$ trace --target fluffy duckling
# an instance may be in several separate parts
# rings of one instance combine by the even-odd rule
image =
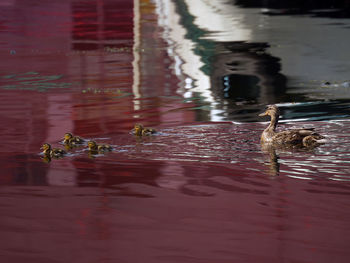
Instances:
[[[140,124],[135,124],[134,129],[132,131],[134,135],[139,136],[147,136],[153,134],[157,132],[155,129],[151,128],[146,128],[142,126],[144,125]]]
[[[83,144],[85,142],[84,139],[83,139],[78,136],[74,136],[70,133],[65,133],[63,143],[67,145],[74,145]]]
[[[56,148],[52,148],[50,144],[46,143],[44,143],[41,148],[43,151],[44,156],[55,158],[59,158],[63,157],[66,153],[67,152],[62,149]]]
[[[109,145],[105,144],[101,144],[101,145],[98,144],[94,141],[89,141],[88,144],[89,151],[93,153],[101,153],[109,151],[112,151],[113,148]]]
[[[267,143],[289,145],[298,145],[306,147],[312,146],[316,146],[318,144],[324,143],[325,137],[315,132],[313,128],[309,129],[298,129],[288,130],[280,132],[276,132],[276,129],[280,113],[279,108],[275,105],[270,105],[264,113],[259,114],[259,116],[267,116],[267,115],[271,117],[271,121],[269,125],[263,132],[261,136],[261,143]]]
[[[313,148],[325,143],[326,141],[324,136],[313,134],[315,135],[311,135],[304,137],[302,142],[303,146],[309,148]]]

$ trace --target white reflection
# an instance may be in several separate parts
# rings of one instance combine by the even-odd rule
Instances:
[[[204,65],[200,56],[194,52],[196,46],[190,39],[186,38],[187,31],[180,23],[180,16],[176,12],[175,4],[171,1],[163,0],[155,0],[156,10],[158,17],[158,23],[163,29],[162,37],[168,44],[167,52],[169,56],[173,58],[174,63],[171,67],[176,75],[182,82],[184,86],[179,88],[178,93],[187,98],[191,94],[196,92],[201,94],[204,98],[211,106],[209,110],[213,120],[218,121],[222,120],[223,111],[221,110],[215,109],[215,99],[210,88],[210,78],[201,69]],[[202,5],[202,10],[207,10],[204,16],[206,20],[208,13],[213,6],[207,2],[197,1],[188,1],[187,4],[192,15],[200,15],[196,13],[192,13],[193,9],[195,9],[200,5]],[[197,23],[196,25],[198,28],[201,23]],[[215,13],[214,8],[210,12]],[[192,92],[187,94],[186,90]],[[216,22],[217,26],[221,23]],[[216,17],[219,19],[220,15]]]
[[[134,96],[136,99],[140,98],[140,68],[139,70],[140,64],[139,66],[140,60],[140,46],[141,48],[140,41],[140,5],[139,0],[134,0],[134,14],[133,31],[134,35],[133,54],[133,60],[132,64],[133,68],[133,83],[132,88]],[[135,110],[139,110],[139,104],[137,100],[134,100],[134,104]]]
[[[238,7],[226,0],[206,1],[208,0],[185,0],[188,7],[190,13],[196,17],[194,22],[197,26],[202,28],[211,32],[215,32],[215,34],[211,33],[207,38],[214,39],[221,42],[230,41],[240,41],[244,40],[249,41],[251,38],[251,31],[243,22],[245,18],[243,13],[239,9]]]
[[[292,178],[304,180],[312,180],[312,178],[307,177],[303,177],[299,176],[289,175],[288,174],[285,176]]]

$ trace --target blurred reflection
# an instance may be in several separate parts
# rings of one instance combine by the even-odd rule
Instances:
[[[168,53],[174,60],[174,68],[177,76],[185,82],[177,92],[187,98],[197,95],[202,95],[207,105],[206,111],[210,114],[200,114],[202,120],[220,121],[224,120],[257,121],[255,114],[259,109],[260,105],[273,103],[319,101],[324,113],[322,119],[330,119],[330,115],[342,118],[349,116],[348,109],[340,106],[344,102],[348,103],[350,99],[344,100],[348,95],[342,96],[345,86],[348,87],[348,82],[340,82],[328,90],[326,98],[333,101],[326,101],[323,91],[315,80],[305,85],[294,83],[301,76],[289,76],[289,81],[285,75],[288,70],[286,66],[295,65],[295,59],[293,53],[272,45],[270,46],[269,38],[260,36],[262,34],[274,36],[274,24],[268,25],[261,14],[254,21],[252,13],[239,8],[232,3],[219,0],[217,9],[203,1],[175,1],[174,4],[158,0],[160,20],[165,32],[162,36],[169,44]],[[301,61],[302,68],[319,60],[318,54]],[[302,50],[307,49],[313,40],[311,36],[301,43]],[[311,105],[304,113],[307,118],[313,118],[315,114]],[[334,114],[326,105],[330,105],[340,108],[338,112]],[[271,5],[262,1],[255,1],[261,5]],[[333,74],[335,79],[340,76],[338,71]],[[282,7],[295,4],[289,3],[279,5]],[[210,16],[212,20],[209,24],[206,17]],[[232,14],[240,13],[232,20]],[[320,70],[314,78],[320,78]],[[281,58],[283,58],[283,74],[282,71]],[[315,97],[315,89],[320,96]],[[266,25],[266,29],[260,28]],[[295,111],[292,107],[290,112]],[[299,88],[299,84],[304,87]]]
[[[45,163],[50,163],[52,159],[49,155],[45,155],[41,157],[42,161]]]
[[[272,56],[265,51],[269,47],[267,43],[228,42],[226,43],[218,43],[217,46],[220,51],[213,56],[211,64],[213,69],[210,77],[212,90],[220,100],[223,108],[226,108],[228,119],[233,118],[237,120],[256,120],[256,112],[261,104],[271,104],[276,102],[278,97],[284,94],[286,90],[286,77],[280,73],[281,66],[278,58]],[[239,111],[244,106],[246,111],[243,117]]]
[[[278,160],[279,158],[279,157],[276,152],[276,148],[273,145],[269,144],[261,144],[261,149],[264,154],[269,158],[267,158],[267,162],[266,164],[268,167],[267,173],[272,176],[278,176],[279,174],[280,165]]]
[[[249,121],[257,120],[255,113],[259,111],[259,104],[274,103],[281,100],[286,91],[286,77],[280,73],[281,67],[279,58],[273,56],[267,53],[268,43],[250,43],[243,41],[230,41],[220,42],[215,37],[209,38],[212,34],[201,28],[195,22],[197,17],[193,17],[194,6],[184,1],[176,1],[176,11],[180,16],[178,22],[183,27],[182,29],[175,23],[176,19],[170,17],[168,22],[162,24],[168,33],[165,37],[171,40],[171,55],[177,60],[183,62],[178,66],[181,74],[190,76],[193,81],[186,81],[185,90],[178,90],[185,96],[197,93],[203,96],[206,102],[210,103],[210,113],[205,120],[216,120],[231,119]],[[240,111],[245,105],[245,113]],[[239,22],[236,26],[240,29]],[[225,22],[225,16],[221,17]],[[180,44],[188,42],[188,45]]]
[[[306,153],[310,156],[315,153],[315,149],[321,145],[319,144],[311,145],[307,147],[299,145],[290,145],[292,146],[284,145],[278,145],[267,143],[261,143],[261,150],[265,155],[267,160],[266,164],[268,167],[267,173],[272,176],[276,176],[280,175],[280,159],[279,155],[282,153],[290,155],[291,154],[302,153]],[[295,170],[304,170],[305,174],[309,172],[308,167],[303,166],[317,167],[314,162],[307,163],[304,159],[299,161],[296,157],[293,164],[288,169],[298,168]],[[309,156],[305,156],[306,159]]]

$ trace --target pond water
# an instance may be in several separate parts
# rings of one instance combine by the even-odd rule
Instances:
[[[350,20],[343,17],[314,16],[309,13],[281,15],[280,11],[239,7],[227,1],[218,0],[212,5],[203,1],[114,1],[110,0],[94,1],[66,0],[62,1],[8,1],[0,3],[0,92],[1,100],[0,195],[1,262],[218,262],[348,262],[350,234],[350,121],[349,36]],[[278,104],[282,113],[281,128],[312,127],[327,137],[327,143],[314,149],[277,149],[260,147],[260,134],[268,124],[268,120],[257,116],[270,103]],[[65,131],[114,146],[113,152],[90,156],[85,146],[73,148],[65,158],[48,160],[39,152],[44,142],[63,148],[62,141]],[[129,133],[136,122],[156,128],[159,132],[153,136],[138,138]]]

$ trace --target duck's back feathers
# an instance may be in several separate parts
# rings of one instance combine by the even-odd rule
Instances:
[[[98,151],[101,152],[112,151],[113,148],[109,145],[103,145],[105,144],[102,145],[98,145]]]
[[[74,136],[70,133],[66,133],[64,136],[64,138],[63,143],[67,145],[70,145],[75,146],[81,144],[82,144],[86,141],[85,140],[78,136]]]
[[[85,140],[77,136],[75,136],[71,138],[68,142],[70,144],[82,144],[86,141]]]
[[[145,136],[149,135],[154,134],[157,132],[155,129],[151,128],[144,128],[142,131],[142,135]]]
[[[319,136],[319,134],[318,134],[313,131],[315,129],[295,129],[291,130],[288,130],[276,133],[275,134],[271,139],[272,143],[285,144],[291,144],[293,145],[298,144],[302,144],[304,138],[307,137]]]
[[[68,153],[62,149],[54,148],[53,148],[50,153],[50,156],[56,158],[62,157],[66,154]]]
[[[110,145],[104,144],[98,144],[94,141],[89,141],[88,144],[89,151],[93,154],[103,153],[108,151],[112,151],[113,149]]]

